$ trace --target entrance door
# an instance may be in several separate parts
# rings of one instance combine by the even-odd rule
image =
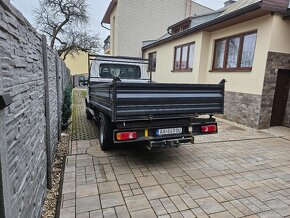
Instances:
[[[287,103],[289,90],[290,78],[290,70],[279,70],[278,73],[274,98],[271,121],[271,126],[282,126],[283,124]]]

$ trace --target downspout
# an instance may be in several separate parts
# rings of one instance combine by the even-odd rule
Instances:
[[[168,27],[167,31],[169,35],[173,35],[171,31],[170,33],[170,29]]]
[[[108,27],[104,26],[103,22],[101,22],[101,26],[106,29],[110,31],[110,29]]]

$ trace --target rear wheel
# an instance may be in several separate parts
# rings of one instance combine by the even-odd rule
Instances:
[[[100,145],[102,150],[108,150],[112,147],[113,143],[113,131],[111,122],[108,117],[107,117],[102,113],[100,114],[99,125],[99,139]]]

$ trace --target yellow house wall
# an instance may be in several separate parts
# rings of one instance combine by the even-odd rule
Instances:
[[[271,52],[288,53],[289,55],[290,51],[290,21],[288,20],[283,20],[283,17],[278,15],[274,15],[276,16],[273,16],[273,20],[272,35],[270,45],[270,49],[269,49]]]
[[[155,51],[157,51],[157,67],[156,72],[153,73],[153,80],[160,82],[192,83],[218,83],[223,79],[227,79],[226,90],[227,91],[237,92],[262,95],[262,93],[265,70],[268,52],[269,51],[273,21],[273,16],[269,15],[259,18],[213,32],[201,32],[154,47],[144,52],[144,57],[148,59],[148,53]],[[210,72],[212,65],[214,49],[214,40],[225,37],[246,32],[256,30],[257,30],[257,39],[253,67],[251,72]],[[190,42],[195,40],[195,49],[193,71],[191,72],[171,72],[173,66],[174,50],[174,46]]]
[[[80,54],[69,55],[66,57],[65,62],[67,66],[70,70],[72,75],[85,74],[89,73],[88,72],[88,53],[82,52],[78,53]]]
[[[198,70],[200,62],[199,57],[201,46],[201,42],[200,44],[202,34],[191,35],[159,46],[152,49],[146,51],[143,58],[148,58],[149,53],[157,51],[157,55],[156,72],[152,72],[152,77],[153,81],[159,82],[170,83],[197,83],[198,79]],[[195,42],[194,61],[192,66],[193,70],[190,72],[172,72],[173,68],[174,52],[176,46],[183,44],[189,43],[191,42]]]

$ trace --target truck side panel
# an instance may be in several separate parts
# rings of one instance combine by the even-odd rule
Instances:
[[[93,108],[91,109],[96,109],[111,117],[112,115],[112,90],[112,85],[109,83],[90,83],[89,89],[89,93],[90,105],[92,105]]]

